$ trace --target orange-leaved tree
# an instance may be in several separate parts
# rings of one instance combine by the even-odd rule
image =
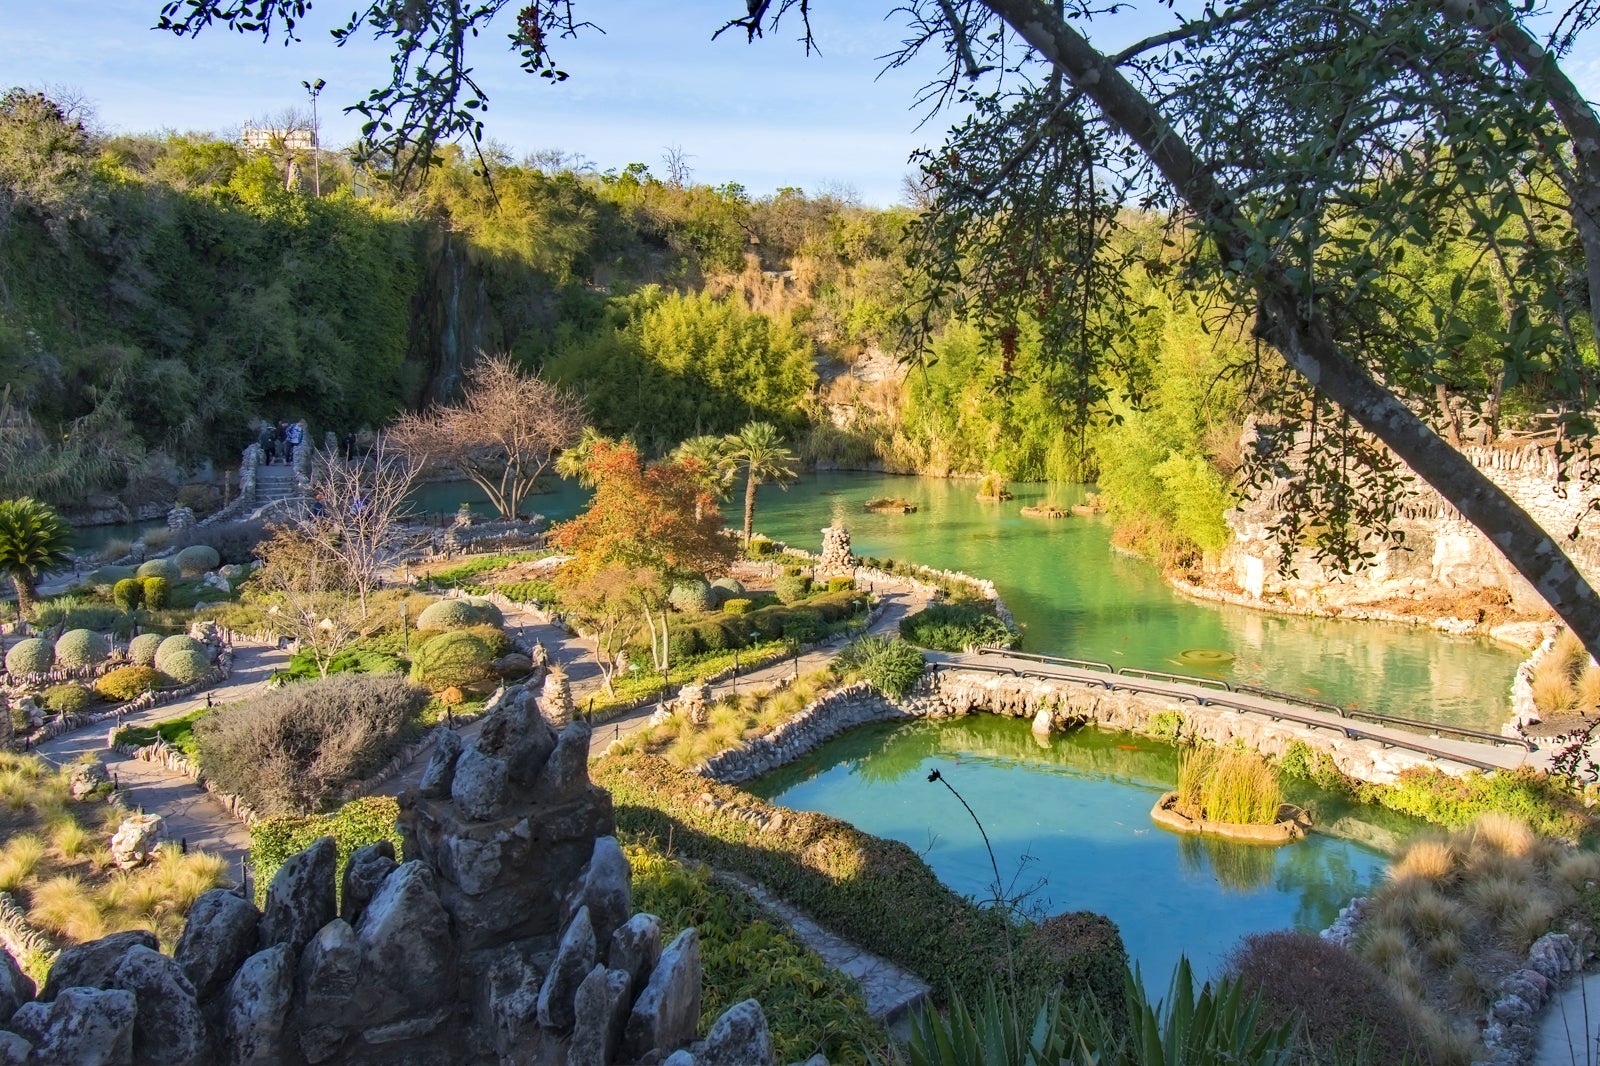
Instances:
[[[586,512],[552,530],[551,543],[575,557],[563,570],[564,580],[576,584],[610,568],[649,572],[660,580],[631,589],[650,631],[654,664],[664,674],[668,668],[668,628],[666,594],[674,581],[690,575],[716,576],[725,573],[734,554],[734,545],[722,531],[722,521],[694,459],[646,464],[635,444],[599,439],[591,441],[585,469],[596,491]]]

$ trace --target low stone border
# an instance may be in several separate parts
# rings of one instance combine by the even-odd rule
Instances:
[[[13,741],[13,748],[19,740],[27,749],[81,728],[119,718],[124,715],[171,703],[194,695],[226,680],[231,674],[233,656],[230,649],[224,648],[210,675],[198,681],[176,689],[151,691],[118,706],[87,714],[74,714],[62,715],[29,734],[25,734]]]
[[[172,773],[189,778],[216,798],[229,814],[248,827],[252,827],[263,818],[239,796],[221,790],[183,753],[159,737],[149,745],[136,746],[126,743],[114,743],[111,749],[126,756],[157,764]]]
[[[1306,834],[1305,828],[1294,819],[1284,819],[1268,825],[1219,822],[1203,818],[1193,819],[1175,810],[1178,792],[1169,792],[1162,795],[1151,811],[1151,818],[1158,825],[1173,832],[1219,836],[1243,842],[1267,845],[1284,844],[1303,839]]]
[[[19,963],[30,954],[38,954],[52,959],[60,951],[52,940],[28,922],[25,914],[8,892],[0,891],[0,945]]]
[[[857,682],[817,698],[771,732],[711,757],[693,768],[693,773],[727,784],[740,784],[760,777],[807,754],[825,741],[849,729],[871,722],[908,718],[914,716],[883,697],[867,682]]]

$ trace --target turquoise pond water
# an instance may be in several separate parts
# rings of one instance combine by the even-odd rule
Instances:
[[[1276,849],[1171,833],[1154,826],[1148,811],[1176,781],[1177,753],[1173,747],[1129,734],[1088,730],[1051,738],[1042,748],[1025,721],[981,714],[944,722],[864,726],[828,743],[808,757],[745,788],[781,805],[834,815],[873,835],[900,841],[917,850],[941,880],[962,894],[989,900],[995,875],[976,825],[944,786],[926,779],[937,768],[984,822],[1008,896],[1028,891],[1027,904],[1041,915],[1081,909],[1108,915],[1119,925],[1131,960],[1140,963],[1149,985],[1162,989],[1181,951],[1204,973],[1209,973],[1243,934],[1292,927],[1316,931],[1331,923],[1342,906],[1382,875],[1389,850],[1422,828],[1419,822],[1383,810],[1355,805],[1326,793],[1290,786],[1290,799],[1312,809],[1324,831]]]
[[[857,555],[888,557],[989,577],[1024,628],[1024,649],[1125,666],[1219,677],[1424,720],[1496,730],[1508,714],[1508,690],[1521,654],[1484,639],[1449,637],[1425,628],[1272,615],[1243,608],[1192,601],[1173,592],[1153,565],[1111,550],[1111,526],[1104,518],[1025,519],[1019,508],[1045,495],[1046,485],[1013,485],[1017,500],[998,504],[978,503],[971,481],[875,474],[827,473],[806,476],[786,491],[763,485],[758,492],[756,527],[767,535],[815,552],[822,527],[838,520],[850,530]],[[464,499],[491,513],[480,492],[465,483],[438,483],[417,490],[419,507],[450,512]],[[564,483],[555,492],[530,498],[528,508],[560,521],[580,511],[587,493]],[[1237,657],[1225,671],[1186,666],[1177,657],[1189,649],[1221,649]],[[864,514],[864,501],[880,495],[901,496],[920,506],[915,515]],[[1081,502],[1086,486],[1055,486],[1057,501]],[[736,499],[726,509],[732,521],[742,520]]]

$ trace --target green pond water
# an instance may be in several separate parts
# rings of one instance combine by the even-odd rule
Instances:
[[[1047,485],[1013,485],[1016,500],[997,504],[978,503],[972,481],[860,473],[822,473],[804,477],[784,491],[769,485],[758,489],[756,527],[767,535],[811,551],[819,550],[821,528],[837,520],[850,530],[856,555],[888,557],[990,578],[1023,628],[1025,650],[1140,668],[1215,677],[1424,720],[1498,731],[1508,713],[1509,687],[1521,654],[1484,639],[1450,637],[1426,628],[1273,615],[1248,609],[1188,600],[1167,587],[1155,565],[1113,551],[1110,522],[1102,518],[1026,519],[1019,508],[1046,495]],[[484,514],[493,513],[478,490],[465,482],[443,482],[420,487],[414,495],[419,508],[451,512],[464,500]],[[527,508],[559,521],[582,509],[588,494],[573,484],[560,483],[553,492],[528,498]],[[1184,665],[1179,655],[1194,648],[1226,651],[1236,658],[1223,670]],[[902,496],[920,507],[909,515],[867,514],[861,506],[875,496]],[[1054,486],[1053,497],[1068,504],[1083,502],[1086,486]],[[742,522],[742,492],[725,508],[732,522]]]
[[[1007,896],[1027,893],[1025,906],[1038,916],[1083,909],[1107,915],[1118,924],[1129,954],[1153,987],[1162,987],[1181,952],[1202,972],[1210,972],[1243,934],[1294,926],[1313,931],[1327,927],[1351,898],[1363,894],[1386,867],[1386,852],[1422,828],[1414,820],[1289,783],[1290,800],[1312,809],[1325,830],[1296,843],[1274,848],[1166,832],[1149,820],[1150,807],[1176,782],[1177,752],[1172,746],[1128,734],[1087,730],[1052,738],[1042,748],[1025,721],[980,714],[948,721],[862,726],[747,788],[778,805],[832,814],[873,835],[898,840],[918,851],[940,879],[959,893],[983,900],[993,898],[994,871],[977,826],[945,786],[926,780],[937,768],[984,823]]]

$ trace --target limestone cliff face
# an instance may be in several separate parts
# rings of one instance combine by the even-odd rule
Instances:
[[[1341,574],[1316,560],[1309,548],[1295,549],[1288,572],[1281,572],[1282,550],[1275,535],[1285,518],[1278,485],[1267,488],[1225,515],[1234,536],[1215,570],[1255,600],[1284,602],[1299,607],[1334,607],[1392,599],[1407,599],[1451,591],[1497,590],[1506,594],[1515,610],[1531,613],[1545,612],[1546,605],[1485,537],[1424,481],[1417,480],[1401,508],[1394,528],[1404,534],[1403,549],[1373,544],[1376,554],[1369,567],[1356,574]],[[1590,509],[1600,505],[1600,491],[1579,476],[1561,482],[1553,449],[1545,447],[1503,448],[1469,444],[1462,451],[1549,532],[1592,582],[1600,572],[1600,539]],[[1566,539],[1570,531],[1583,529],[1577,539]]]

